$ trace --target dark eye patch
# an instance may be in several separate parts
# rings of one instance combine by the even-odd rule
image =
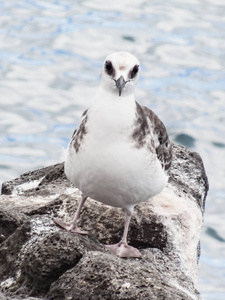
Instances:
[[[131,68],[130,74],[129,74],[131,79],[135,77],[137,74],[139,70],[139,65],[135,65],[133,68],[132,70]]]
[[[112,76],[115,72],[111,61],[107,60],[105,63],[105,70],[108,75]]]

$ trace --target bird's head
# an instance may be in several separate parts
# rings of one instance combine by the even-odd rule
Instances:
[[[101,83],[103,88],[115,94],[115,93],[119,96],[128,95],[132,93],[137,82],[139,77],[139,62],[136,57],[131,54],[127,52],[117,52],[110,55],[105,59],[103,69],[101,75]]]

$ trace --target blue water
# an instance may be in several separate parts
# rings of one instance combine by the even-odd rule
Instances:
[[[225,2],[221,0],[196,0],[146,1],[140,0],[135,2],[116,0],[110,2],[104,1],[84,1],[60,0],[56,1],[24,0],[10,1],[2,0],[0,6],[0,181],[9,180],[18,176],[23,172],[52,164],[63,160],[63,152],[76,125],[84,109],[88,107],[91,98],[99,83],[99,76],[104,58],[110,53],[120,50],[132,52],[141,62],[141,76],[136,93],[137,100],[155,111],[166,125],[171,139],[198,151],[203,158],[210,184],[210,191],[208,197],[202,239],[202,252],[199,269],[199,288],[204,299],[225,299],[225,137]]]

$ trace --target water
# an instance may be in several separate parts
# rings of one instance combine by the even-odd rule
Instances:
[[[63,160],[63,152],[82,113],[88,107],[91,98],[99,83],[99,76],[104,58],[110,53],[120,50],[129,51],[138,57],[141,63],[141,76],[136,95],[139,102],[153,109],[164,122],[172,139],[199,152],[203,158],[210,184],[210,191],[208,196],[202,240],[202,252],[199,270],[199,288],[205,300],[225,299],[225,211],[224,207],[225,195],[225,62],[225,2],[221,0],[194,0],[148,1],[140,0],[132,3],[128,0],[100,1],[78,1],[2,0],[0,6],[0,181],[9,180],[18,176],[23,172],[52,164]]]

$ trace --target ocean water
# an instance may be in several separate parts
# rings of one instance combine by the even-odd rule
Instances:
[[[202,236],[202,253],[199,266],[199,289],[204,299],[225,299],[225,73],[225,2],[221,0],[171,0],[167,1],[145,0],[133,1],[123,0],[105,1],[95,0],[91,1],[53,0],[1,0],[0,6],[0,182],[12,179],[26,171],[49,165],[63,160],[64,151],[82,113],[88,106],[99,84],[102,62],[108,54],[121,50],[129,51],[138,57],[141,63],[141,76],[136,92],[138,102],[154,110],[163,121],[167,128],[171,139],[200,153],[204,162],[210,185],[207,201],[204,226]]]

